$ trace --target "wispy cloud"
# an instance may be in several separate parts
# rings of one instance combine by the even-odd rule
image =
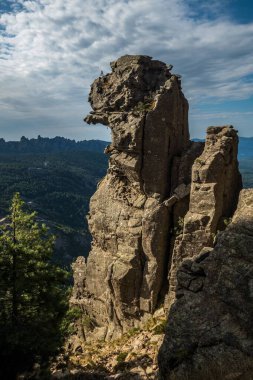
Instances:
[[[51,116],[52,123],[52,134],[61,134],[61,128],[69,128],[69,135],[75,136],[75,128],[79,131],[82,124],[81,116],[88,112],[87,95],[91,81],[103,70],[109,70],[109,62],[124,54],[147,54],[174,65],[174,71],[183,75],[183,88],[192,105],[212,100],[217,102],[226,99],[246,99],[253,95],[252,77],[253,71],[253,24],[237,24],[220,12],[220,2],[216,1],[207,7],[194,8],[195,0],[113,0],[73,0],[66,2],[59,0],[21,0],[12,2],[13,12],[1,12],[0,21],[2,27],[0,40],[2,44],[0,66],[0,84],[1,88],[0,105],[3,104],[3,120],[10,120],[21,118],[23,125],[29,115],[28,123],[32,129],[32,122],[43,129],[43,122],[48,125]],[[90,137],[96,136],[98,129],[93,127]]]

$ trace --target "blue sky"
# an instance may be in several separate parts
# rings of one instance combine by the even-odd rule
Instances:
[[[109,63],[124,54],[145,54],[174,65],[173,71],[182,75],[183,90],[190,104],[189,120],[191,137],[204,137],[206,128],[210,125],[219,125],[232,124],[238,129],[241,136],[253,136],[253,7],[252,0],[75,0],[68,1],[58,0],[0,0],[0,107],[1,111],[0,126],[0,137],[7,139],[18,139],[23,135],[35,138],[38,134],[52,137],[58,135],[78,139],[109,139],[109,132],[104,126],[87,126],[82,119],[90,110],[87,100],[90,84],[99,74],[101,70],[105,72],[109,71]]]

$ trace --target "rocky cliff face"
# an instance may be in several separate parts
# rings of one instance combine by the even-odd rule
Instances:
[[[184,260],[211,252],[217,231],[225,228],[236,207],[241,183],[237,159],[237,147],[238,141],[236,131],[230,126],[208,128],[206,144],[189,141],[188,120],[188,104],[182,92],[179,76],[171,74],[169,66],[145,56],[124,56],[111,64],[112,72],[95,80],[91,87],[90,100],[93,111],[85,118],[88,123],[101,123],[110,127],[112,134],[112,144],[105,149],[110,156],[108,171],[90,202],[89,227],[93,237],[92,248],[87,261],[80,257],[73,266],[75,284],[71,303],[81,308],[86,318],[86,326],[79,324],[78,337],[84,340],[104,339],[109,340],[117,337],[132,327],[136,327],[152,316],[156,309],[161,306],[168,309],[175,298],[175,290],[180,276],[178,270]],[[189,287],[198,293],[203,287],[201,276],[189,282]]]
[[[253,310],[252,293],[253,275],[253,189],[241,191],[238,207],[231,222],[224,232],[219,232],[214,249],[205,249],[192,259],[186,259],[178,269],[177,274],[178,285],[176,293],[177,299],[170,311],[165,339],[160,350],[159,357],[160,370],[162,379],[205,378],[218,378],[209,376],[207,371],[223,374],[223,379],[230,378],[225,376],[237,373],[236,379],[251,379],[253,367],[253,333],[252,328]],[[246,367],[250,367],[248,374],[243,373]]]
[[[174,298],[174,291],[177,283],[176,276],[178,268],[183,260],[197,255],[208,247],[213,247],[217,230],[224,230],[237,205],[238,195],[242,185],[241,178],[238,169],[237,155],[238,149],[238,139],[236,131],[230,126],[223,127],[209,127],[207,131],[207,137],[203,153],[196,159],[192,167],[192,180],[190,192],[190,198],[189,209],[181,223],[181,228],[178,232],[173,248],[172,257],[172,264],[169,273],[169,277],[170,291],[168,295],[170,299],[170,305]]]

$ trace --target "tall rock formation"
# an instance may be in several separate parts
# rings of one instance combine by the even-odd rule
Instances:
[[[124,56],[111,64],[112,72],[95,80],[91,88],[90,101],[93,111],[86,118],[87,123],[102,123],[109,126],[112,132],[112,143],[105,151],[110,154],[109,167],[106,177],[101,181],[90,203],[89,227],[93,237],[92,248],[87,263],[78,261],[74,268],[76,278],[82,279],[75,288],[72,302],[79,305],[94,323],[93,334],[105,338],[115,337],[130,326],[134,326],[144,315],[153,313],[157,305],[160,292],[167,275],[167,270],[170,222],[170,207],[166,202],[175,186],[172,182],[172,164],[175,156],[180,156],[191,147],[188,128],[188,103],[182,92],[179,78],[171,73],[165,64],[145,56]],[[85,332],[87,339],[90,333]]]
[[[192,167],[192,181],[191,185],[189,209],[181,223],[181,228],[175,242],[172,255],[172,263],[169,274],[170,293],[169,291],[170,303],[174,298],[174,291],[177,283],[176,278],[176,274],[179,266],[185,258],[190,258],[197,255],[207,247],[213,247],[217,230],[224,230],[237,205],[238,195],[242,185],[241,176],[238,170],[238,163],[237,159],[238,147],[238,139],[236,131],[230,126],[223,127],[209,127],[207,131],[207,136],[204,151],[195,161]]]
[[[218,233],[217,241],[213,250],[209,249],[190,259],[186,259],[178,269],[177,273],[178,285],[176,293],[177,299],[170,310],[165,338],[159,353],[159,363],[162,380],[191,379],[251,379],[253,368],[253,332],[252,328],[253,312],[253,189],[241,191],[238,207],[232,220],[224,232]]]
[[[91,87],[90,100],[93,111],[84,119],[89,123],[101,123],[110,127],[112,134],[112,142],[105,150],[110,155],[108,171],[90,202],[89,227],[93,237],[92,248],[87,261],[80,257],[73,266],[75,284],[71,303],[81,308],[86,318],[88,329],[80,323],[78,335],[83,339],[113,339],[152,315],[158,306],[164,305],[164,300],[167,292],[167,308],[174,299],[177,269],[185,258],[197,255],[207,246],[211,249],[217,229],[224,228],[224,220],[231,217],[236,206],[241,180],[238,170],[237,153],[237,133],[232,127],[209,127],[205,148],[203,143],[194,143],[189,140],[188,121],[188,104],[182,92],[179,76],[170,73],[170,69],[163,63],[146,56],[124,56],[111,64],[112,72],[95,80]]]

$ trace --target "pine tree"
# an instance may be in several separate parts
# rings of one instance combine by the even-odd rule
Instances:
[[[0,228],[0,364],[0,378],[14,378],[16,373],[31,366],[36,361],[45,361],[58,350],[62,342],[62,335],[61,324],[67,309],[66,284],[67,272],[51,263],[54,244],[54,237],[50,236],[46,226],[38,222],[36,213],[26,210],[25,205],[18,193],[13,196],[9,219]],[[1,370],[5,377],[1,376]]]

